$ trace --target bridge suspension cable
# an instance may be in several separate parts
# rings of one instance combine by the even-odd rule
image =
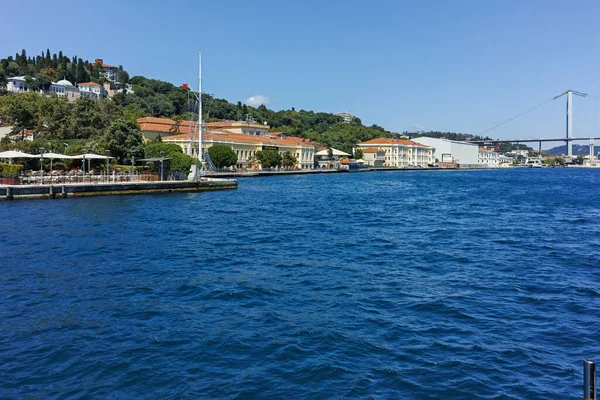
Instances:
[[[520,117],[554,100],[555,99],[551,98],[547,100],[546,100],[539,104],[526,110],[490,128],[480,133],[479,132],[479,136],[483,136],[482,135],[499,127]]]

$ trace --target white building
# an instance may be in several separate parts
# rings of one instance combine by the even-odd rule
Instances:
[[[54,93],[60,97],[67,97],[68,101],[73,101],[82,97],[86,97],[95,99],[107,96],[106,95],[106,90],[96,83],[91,82],[79,84],[84,87],[81,89],[75,86],[70,81],[63,79],[56,82],[52,82],[47,92],[40,91],[41,94],[49,94]],[[7,91],[15,93],[29,92],[30,90],[26,83],[25,76],[16,76],[8,78]],[[86,92],[82,95],[80,92]]]
[[[362,158],[368,166],[379,167],[383,167],[386,158],[385,155],[385,151],[378,149],[374,147],[362,148],[363,154]]]
[[[7,78],[8,82],[6,87],[7,91],[15,93],[20,92],[25,92],[29,91],[29,89],[26,84],[25,77],[26,76],[13,76],[15,77],[11,77]]]
[[[49,93],[55,93],[61,97],[67,97],[68,101],[73,101],[80,98],[80,90],[69,81],[64,79],[57,82],[53,82],[50,86]]]
[[[434,150],[431,146],[425,145],[408,140],[385,138],[378,138],[360,143],[356,146],[362,149],[375,148],[385,153],[385,160],[383,165],[387,167],[398,167],[419,166],[424,167],[434,163],[434,159],[433,154]]]
[[[462,168],[477,168],[479,164],[478,150],[479,146],[476,144],[465,142],[451,140],[443,138],[436,138],[423,136],[423,137],[414,138],[413,141],[425,145],[430,146],[434,148],[434,158],[443,163],[456,163]]]
[[[117,67],[108,64],[104,64],[103,59],[96,59],[95,62],[96,64],[100,64],[102,69],[101,74],[102,74],[104,78],[112,82],[116,82],[117,80]]]
[[[498,167],[500,163],[500,153],[496,151],[492,148],[486,147],[479,147],[478,154],[478,164],[481,166],[494,167]]]
[[[345,123],[349,123],[353,121],[355,117],[355,116],[347,112],[340,112],[342,113],[338,113],[335,115],[342,117],[343,122]]]
[[[103,86],[97,83],[93,82],[86,82],[78,84],[79,92],[81,98],[86,98],[97,99],[102,98],[107,96],[107,92]]]
[[[500,154],[498,158],[499,162],[499,166],[511,166],[513,163],[513,158],[509,157],[505,155]]]

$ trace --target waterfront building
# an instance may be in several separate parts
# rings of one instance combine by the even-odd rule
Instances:
[[[443,138],[436,138],[424,136],[422,137],[414,138],[413,141],[424,145],[430,146],[434,148],[434,161],[441,163],[450,163],[459,165],[462,168],[477,168],[479,165],[479,146],[473,143],[451,140]]]
[[[218,130],[225,130],[228,132],[236,134],[242,134],[260,136],[269,134],[269,125],[264,125],[249,123],[242,121],[226,121],[224,122],[207,122],[203,124],[206,128]]]
[[[255,169],[260,168],[256,159],[256,151],[274,150],[282,154],[289,152],[296,158],[297,162],[294,168],[301,169],[313,169],[316,143],[306,139],[286,135],[279,132],[272,134],[268,132],[269,125],[250,124],[243,122],[209,122],[204,125],[203,136],[203,148],[207,149],[215,144],[223,144],[231,147],[238,157],[236,168],[240,169],[245,168]],[[145,140],[157,139],[159,135],[164,143],[171,143],[179,145],[185,154],[196,156],[198,145],[196,135],[190,135],[190,131],[195,132],[197,126],[195,121],[176,121],[165,118],[144,117],[137,120]]]
[[[360,143],[357,146],[362,149],[375,148],[384,152],[385,158],[383,166],[390,167],[399,167],[420,166],[424,167],[434,163],[434,159],[433,154],[435,149],[431,146],[421,144],[411,140],[384,138],[378,138]]]
[[[385,151],[378,149],[374,147],[370,147],[362,149],[363,155],[362,159],[365,161],[366,165],[374,167],[383,167],[385,160]]]
[[[496,151],[493,147],[487,147],[481,146],[478,150],[478,164],[481,166],[494,167],[498,167],[500,163],[499,159],[500,153]]]
[[[350,154],[334,148],[329,149],[325,147],[320,147],[315,155],[319,168],[338,169],[342,166],[341,162],[351,156]]]
[[[498,160],[499,166],[511,166],[513,163],[513,158],[507,156],[502,154],[501,153],[498,157]]]

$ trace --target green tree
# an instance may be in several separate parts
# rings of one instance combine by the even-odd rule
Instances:
[[[57,72],[54,68],[50,67],[46,67],[40,71],[40,74],[45,76],[46,77],[51,81],[55,81],[55,82],[59,80],[59,77]]]
[[[8,96],[0,96],[0,121],[7,123],[12,124],[13,128],[10,135],[12,139],[24,140],[24,130],[33,130],[37,125],[37,119],[40,107],[40,102],[42,98],[39,94],[30,92],[19,93]]]
[[[6,90],[8,82],[8,80],[4,72],[0,72],[0,93],[1,93]]]
[[[364,154],[363,155],[363,150],[360,148],[356,148],[354,154],[354,158],[357,159],[362,159]]]
[[[77,139],[88,139],[97,136],[103,136],[111,123],[112,119],[121,117],[117,115],[102,115],[109,110],[102,109],[102,104],[106,101],[111,102],[110,100],[100,100],[96,101],[91,99],[80,99],[73,103],[72,110],[72,116],[70,119],[70,127],[72,138]]]
[[[168,144],[160,142],[153,142],[145,145],[144,148],[144,154],[146,158],[161,158],[161,157],[170,159],[170,167],[171,171],[181,172],[185,174],[189,173],[191,165],[193,164],[194,160],[193,158],[183,153],[181,147],[175,144]]]
[[[103,139],[106,144],[106,149],[122,163],[128,155],[135,154],[141,154],[143,151],[143,140],[142,135],[137,125],[129,120],[122,118],[115,121],[109,128]]]
[[[8,63],[8,64],[5,68],[5,72],[7,76],[7,77],[11,77],[15,76],[19,74],[19,65],[15,62],[12,61]]]
[[[194,162],[194,160],[192,157],[182,153],[183,152],[176,152],[178,153],[173,153],[169,156],[170,160],[170,167],[171,171],[180,172],[185,174],[189,174],[191,166]]]
[[[297,163],[297,158],[290,152],[288,151],[283,153],[282,159],[281,163],[283,167],[292,167],[296,165]]]
[[[258,161],[259,161],[263,168],[268,168],[275,167],[280,165],[282,161],[282,157],[277,151],[273,150],[266,150],[264,151],[256,151],[256,157]]]
[[[169,144],[157,142],[152,142],[144,145],[144,154],[146,158],[157,158],[162,156],[167,157],[175,153],[183,153],[181,147],[175,144]]]
[[[38,82],[33,76],[25,76],[25,83],[28,90],[32,92],[38,92],[40,89]]]
[[[122,84],[124,84],[128,83],[129,79],[129,74],[124,70],[122,66],[119,66],[116,76],[118,82]]]
[[[44,92],[48,92],[52,83],[50,78],[48,76],[41,74],[36,74],[35,77],[36,85],[38,89]]]
[[[208,149],[209,155],[211,160],[216,168],[222,168],[234,165],[236,164],[238,159],[236,154],[228,145],[215,144]]]
[[[578,157],[577,155],[576,161],[578,165],[583,165],[584,159],[584,157],[580,155]]]
[[[41,139],[58,139],[63,140],[70,139],[71,110],[66,97],[51,96],[43,96],[40,100],[39,108],[37,116],[37,137]]]

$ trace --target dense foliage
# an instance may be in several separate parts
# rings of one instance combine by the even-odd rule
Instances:
[[[216,168],[222,168],[231,166],[236,164],[238,159],[236,153],[227,145],[216,144],[211,146],[208,150],[210,158],[212,162]]]
[[[589,155],[590,151],[590,145],[580,145],[574,143],[572,146],[572,154],[575,156],[580,155],[584,156]],[[563,145],[555,147],[545,151],[545,153],[557,156],[560,155],[567,154],[568,150],[566,145]],[[597,155],[600,150],[600,146],[595,145],[593,151],[593,155]]]
[[[267,150],[263,151],[256,151],[256,158],[260,163],[263,168],[268,168],[275,167],[281,165],[282,161],[282,157],[277,151],[273,150]]]
[[[5,89],[8,77],[19,76],[25,76],[28,87],[34,90],[43,90],[47,91],[52,81],[57,81],[61,79],[66,79],[74,84],[91,81],[103,84],[106,80],[102,72],[102,64],[93,62],[76,57],[78,56],[70,57],[66,56],[60,51],[51,55],[49,49],[39,55],[33,56],[29,56],[24,48],[19,55],[17,52],[14,57],[10,56],[0,60],[0,91]],[[122,66],[117,66],[117,81],[121,83],[127,83],[129,79],[128,73],[124,70]]]
[[[297,158],[290,152],[288,151],[283,153],[282,158],[281,165],[284,167],[292,167],[296,165],[297,161]]]
[[[136,123],[125,115],[124,110],[109,99],[96,100],[81,99],[69,104],[66,99],[55,95],[43,96],[36,93],[28,92],[0,96],[0,123],[14,126],[9,135],[0,142],[0,149],[13,149],[20,148],[24,151],[38,153],[40,148],[60,153],[72,154],[91,153],[104,154],[109,153],[122,163],[126,157],[142,155],[143,140],[142,135]],[[36,142],[24,141],[27,131],[36,131]]]
[[[19,175],[23,169],[23,165],[19,164],[0,164],[0,177],[9,178],[13,178],[19,176]]]
[[[170,170],[176,172],[181,172],[185,174],[188,174],[193,163],[194,163],[194,159],[190,156],[183,154],[181,147],[175,144],[168,144],[160,142],[149,142],[144,148],[144,154],[145,158],[168,158],[169,160]]]
[[[0,96],[0,122],[13,124],[12,140],[18,140],[25,130],[34,130],[41,139],[82,139],[94,141],[96,145],[104,140],[112,144],[105,147],[114,152],[117,157],[122,158],[129,152],[137,152],[137,141],[126,141],[134,129],[123,121],[111,128],[115,121],[121,119],[134,122],[142,116],[167,117],[175,120],[196,119],[197,95],[185,87],[176,86],[168,82],[137,76],[130,78],[120,65],[118,69],[118,81],[132,84],[133,92],[122,91],[111,98],[95,102],[87,99],[81,99],[71,103],[53,96],[43,97],[33,93]],[[252,107],[241,102],[233,103],[204,93],[202,98],[205,121],[230,120],[243,120],[270,125],[270,130],[313,140],[327,147],[332,147],[350,153],[357,143],[379,137],[392,137],[396,135],[377,125],[365,126],[358,117],[349,123],[344,123],[341,117],[330,113],[291,109],[274,111],[263,105]],[[20,54],[0,60],[0,93],[5,86],[7,77],[25,75],[31,88],[43,89],[58,79],[66,78],[72,82],[95,81],[101,83],[104,79],[100,65],[74,57],[67,57],[61,52],[51,55],[49,50],[31,58],[24,49]],[[455,140],[479,139],[478,136],[449,132],[430,132],[404,133],[411,137],[422,136],[444,137]],[[508,151],[513,146],[507,144],[502,151]],[[128,145],[133,149],[124,151]]]

